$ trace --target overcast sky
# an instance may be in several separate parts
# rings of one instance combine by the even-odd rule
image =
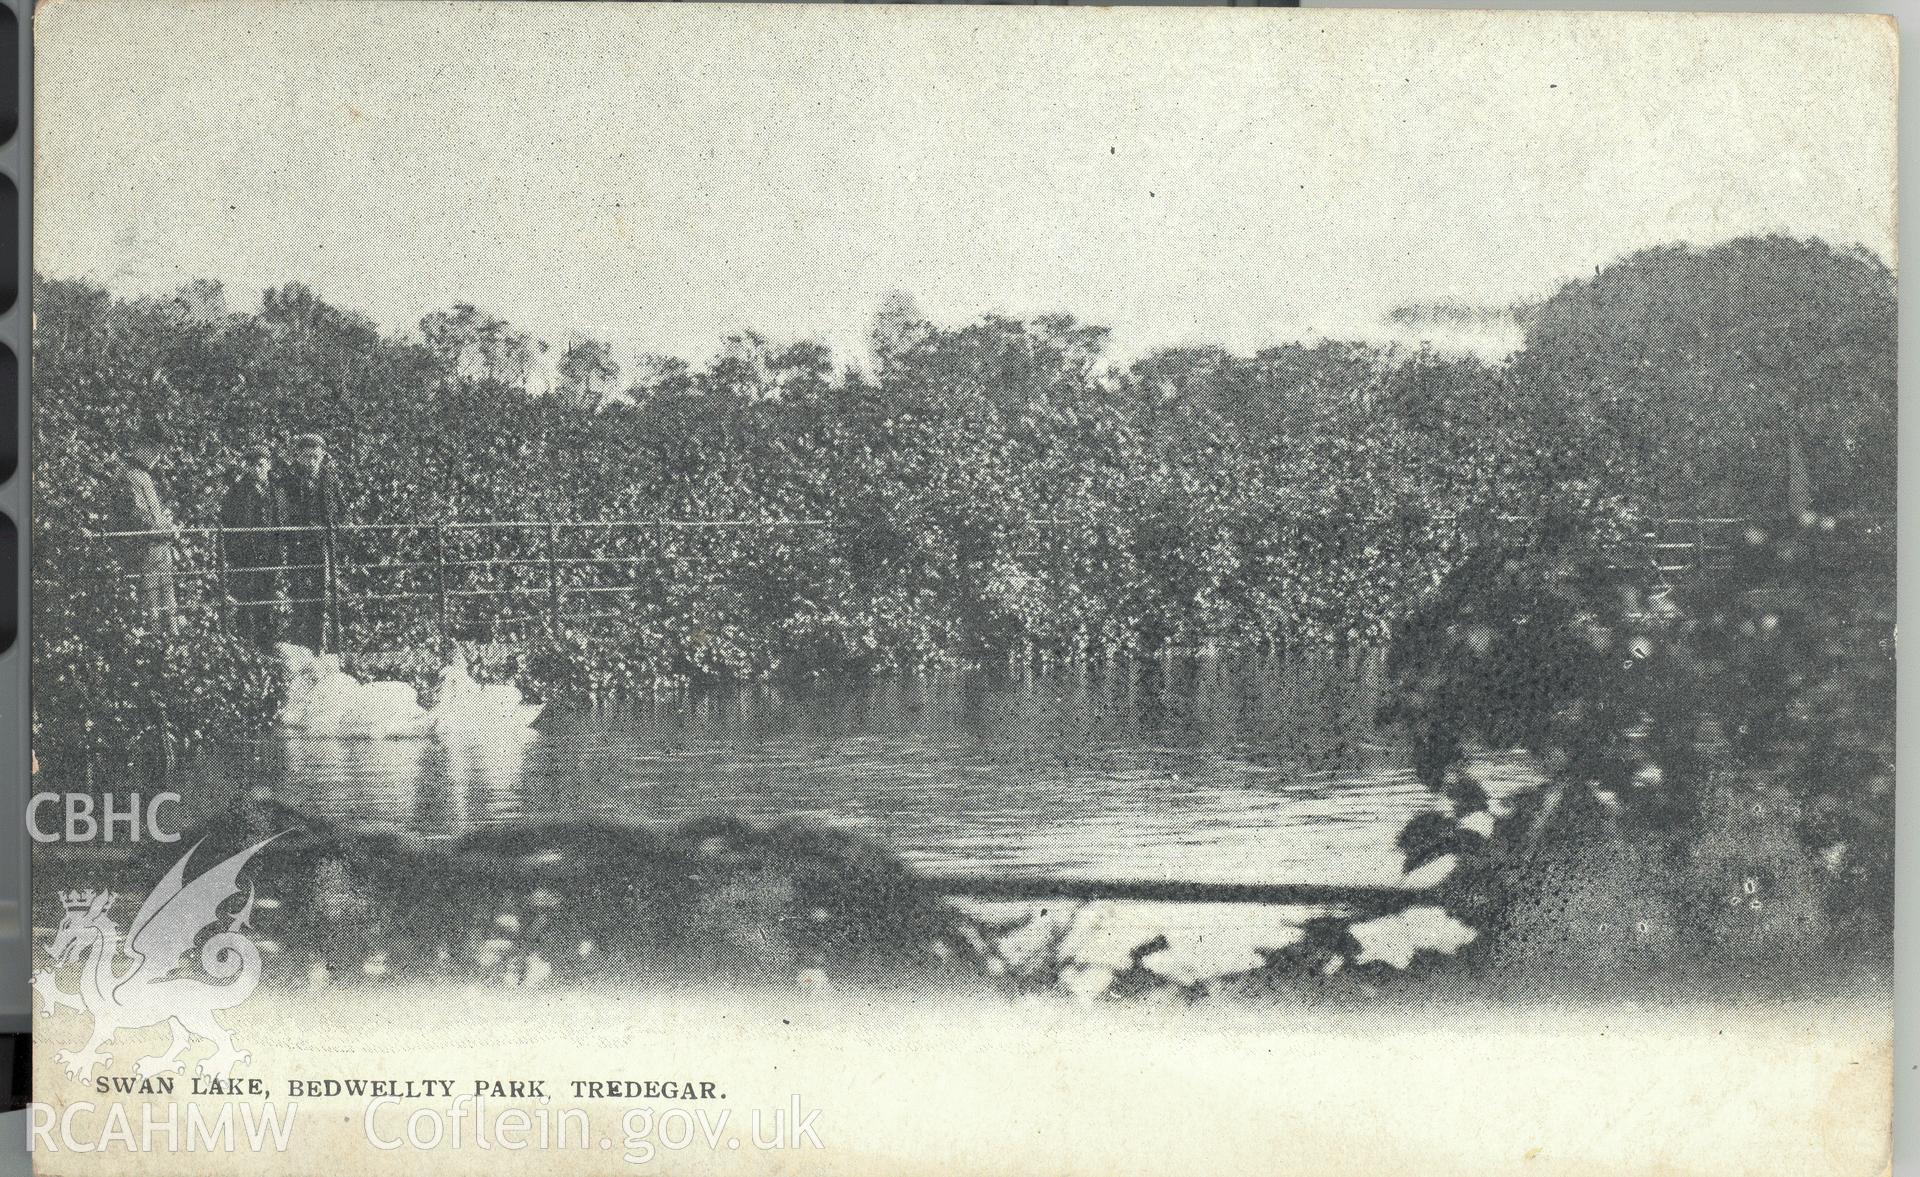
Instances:
[[[236,306],[254,306],[261,288],[295,279],[397,331],[456,301],[471,301],[558,343],[572,329],[613,339],[622,361],[645,349],[702,359],[737,328],[855,348],[885,291],[904,289],[937,321],[1061,310],[1112,328],[1123,356],[1169,343],[1218,342],[1242,351],[1300,336],[1376,333],[1386,312],[1409,302],[1509,306],[1640,246],[1768,231],[1819,236],[1893,256],[1893,35],[1865,19],[1340,13],[1280,10],[698,6],[177,3],[63,0],[39,13],[36,264],[45,274],[91,277],[125,294],[167,291],[196,276],[225,281]]]

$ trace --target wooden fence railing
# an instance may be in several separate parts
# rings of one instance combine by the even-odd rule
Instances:
[[[101,531],[89,537],[106,543],[172,542],[178,554],[170,579],[194,598],[182,611],[223,632],[230,631],[238,608],[323,604],[329,609],[334,649],[348,628],[339,613],[356,607],[410,604],[428,611],[443,643],[477,626],[464,622],[465,603],[486,601],[494,607],[476,624],[493,634],[535,621],[556,632],[573,623],[620,616],[623,610],[580,608],[580,603],[641,592],[648,586],[631,572],[642,569],[661,570],[685,563],[689,553],[676,551],[675,536],[699,532],[827,528],[829,521],[810,519],[738,520],[657,519],[617,521],[448,521],[267,528],[191,527],[170,531]],[[227,557],[230,538],[262,534],[287,539],[297,548],[301,536],[322,535],[322,562],[237,566]],[[324,590],[318,597],[283,591],[264,603],[236,596],[236,583],[249,573],[284,575],[322,571]],[[596,535],[605,551],[587,552],[568,542],[581,535]],[[123,572],[123,580],[136,581],[147,573]]]
[[[281,593],[273,605],[323,604],[329,611],[333,649],[351,629],[340,612],[374,608],[417,608],[443,643],[457,638],[498,639],[533,623],[559,633],[570,625],[626,615],[616,602],[656,588],[660,579],[702,560],[700,537],[730,532],[803,533],[826,539],[843,525],[820,519],[687,520],[663,518],[595,521],[448,521],[348,524],[327,528],[183,528],[170,532],[106,530],[88,537],[104,543],[172,542],[179,553],[171,581],[190,598],[181,608],[204,626],[229,631],[237,609],[271,607],[236,596],[235,581],[244,572],[284,574],[322,572],[320,597]],[[1655,520],[1619,552],[1617,561],[1659,583],[1726,566],[1753,522],[1742,518],[1679,517]],[[228,559],[228,540],[262,531],[286,538],[324,531],[325,564],[285,563],[240,569]],[[1037,572],[1058,557],[1060,520],[1036,518],[1020,554],[1035,559]],[[1452,517],[1435,515],[1422,522],[1446,525]],[[1500,517],[1493,525],[1525,522],[1524,517]]]

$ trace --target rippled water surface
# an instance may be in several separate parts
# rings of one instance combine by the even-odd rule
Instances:
[[[724,811],[762,819],[800,815],[864,831],[922,866],[957,872],[1016,871],[1075,877],[1288,882],[1393,882],[1401,873],[1392,838],[1408,816],[1433,804],[1409,773],[1402,741],[1372,721],[1380,690],[1377,660],[1328,656],[1288,658],[1195,657],[1075,668],[1034,675],[981,671],[885,680],[819,681],[549,715],[531,732],[477,731],[430,739],[366,741],[281,734],[199,757],[179,768],[177,786],[202,813],[227,803],[243,788],[266,784],[284,800],[325,814],[445,836],[479,826],[587,816],[648,823]],[[1506,758],[1489,766],[1518,780],[1525,766]]]

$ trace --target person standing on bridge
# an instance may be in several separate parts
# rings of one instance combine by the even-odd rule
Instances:
[[[296,439],[295,463],[281,484],[285,505],[286,541],[285,548],[292,616],[289,639],[318,653],[325,652],[332,583],[331,570],[335,555],[334,528],[342,521],[339,483],[324,440],[319,434],[305,434]]]
[[[279,635],[274,603],[279,583],[279,566],[284,564],[285,536],[279,529],[287,523],[285,491],[272,480],[272,452],[265,444],[255,444],[243,453],[239,474],[223,499],[220,519],[227,572],[228,592],[235,604],[234,633],[270,651]]]
[[[134,582],[145,619],[168,637],[179,632],[181,622],[176,603],[174,546],[180,537],[173,516],[163,502],[152,471],[166,451],[169,439],[163,427],[151,422],[133,436],[115,471],[118,494],[112,517],[115,531],[145,533],[123,538],[119,553],[127,576]]]

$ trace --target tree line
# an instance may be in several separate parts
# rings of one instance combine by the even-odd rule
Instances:
[[[726,518],[826,520],[825,530],[745,530],[703,539],[698,558],[640,579],[630,613],[539,651],[515,668],[536,687],[602,693],[671,678],[910,666],[1019,653],[1066,657],[1212,642],[1247,645],[1382,638],[1476,548],[1478,528],[1505,517],[1576,516],[1597,536],[1651,515],[1777,516],[1810,504],[1823,512],[1892,511],[1894,483],[1894,281],[1874,256],[1813,241],[1767,237],[1636,252],[1517,312],[1525,343],[1503,362],[1337,341],[1280,344],[1246,356],[1204,345],[1161,350],[1122,366],[1108,359],[1108,331],[1064,314],[933,324],[897,295],[874,316],[870,356],[849,362],[819,343],[736,333],[702,364],[650,355],[623,372],[604,341],[573,339],[555,356],[528,333],[467,303],[424,316],[417,331],[391,332],[293,282],[265,293],[258,311],[232,311],[217,284],[196,281],[169,297],[124,298],[85,280],[35,277],[34,566],[36,649],[82,663],[127,622],[103,595],[99,546],[81,538],[102,525],[116,446],[142,421],[163,419],[179,444],[165,486],[184,522],[211,521],[242,446],[319,431],[339,460],[353,520]],[[424,617],[369,616],[368,643],[426,642]],[[528,391],[536,367],[554,374],[549,389]],[[78,674],[87,691],[126,693]]]

